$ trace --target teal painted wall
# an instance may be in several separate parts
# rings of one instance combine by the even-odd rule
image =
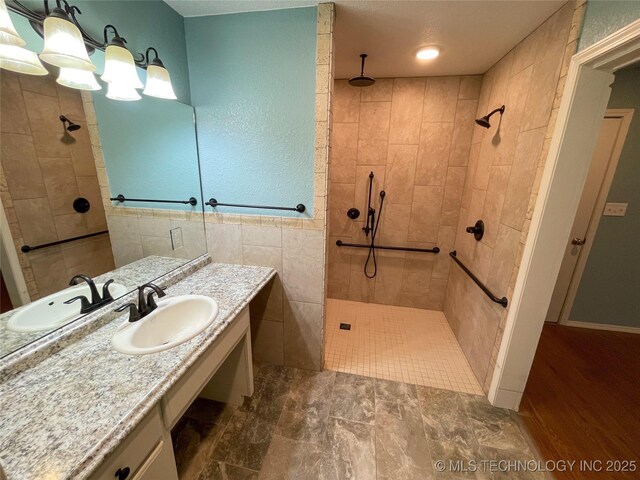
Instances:
[[[213,195],[219,202],[287,206],[305,203],[308,215],[313,211],[316,17],[317,9],[313,7],[261,12],[190,18],[185,18],[191,97],[197,116],[198,137],[204,195],[207,199]],[[217,211],[242,214],[287,215],[288,212],[251,210],[219,206]]]
[[[594,323],[636,327],[640,328],[640,251],[638,247],[638,238],[640,234],[640,67],[629,70],[624,70],[616,73],[608,108],[633,108],[635,111],[608,197],[607,202],[629,203],[626,217],[602,217],[596,235],[570,316],[571,320]]]
[[[632,22],[640,18],[640,1],[634,0],[588,0],[586,10],[578,51],[581,50],[595,43]]]
[[[106,24],[113,24],[127,41],[127,46],[132,53],[143,52],[151,45],[157,49],[160,57],[169,71],[176,95],[182,103],[190,103],[188,68],[183,17],[161,0],[136,1],[112,1],[78,0],[71,3],[81,8],[82,14],[78,16],[80,23],[87,32],[100,41],[103,37],[103,29]],[[12,18],[19,32],[27,42],[27,48],[40,53],[43,44],[42,40],[22,17],[12,14]],[[99,51],[92,56],[92,61],[97,65],[97,71],[101,73],[103,69],[103,53]],[[42,11],[42,2],[23,2],[31,8]],[[145,70],[139,70],[141,79],[144,83],[145,77]]]
[[[110,100],[102,93],[95,93],[93,97],[111,193],[115,198],[119,193],[131,198],[144,198],[174,200],[186,200],[193,196],[200,202],[197,206],[138,202],[122,204],[132,208],[150,208],[195,211],[202,211],[202,207],[194,115],[193,107],[174,101],[169,101],[147,97],[135,102],[125,102]]]

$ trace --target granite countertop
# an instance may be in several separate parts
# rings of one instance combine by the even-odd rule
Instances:
[[[126,286],[130,290],[134,290],[137,286],[157,278],[176,268],[180,267],[187,262],[183,259],[178,259],[171,257],[149,256],[96,277],[93,279],[97,283],[105,282],[110,279],[114,279],[118,283]],[[26,345],[58,328],[36,332],[16,332],[7,330],[6,326],[10,318],[16,313],[28,305],[28,304],[0,315],[0,358]]]
[[[148,355],[132,356],[115,352],[111,346],[111,336],[127,316],[120,317],[75,342],[30,368],[0,384],[0,461],[8,480],[41,478],[60,479],[88,477],[158,402],[169,389],[206,350],[258,292],[276,274],[272,268],[217,264],[210,264],[166,289],[168,296],[187,294],[202,294],[213,298],[219,303],[219,313],[212,325],[194,339],[166,351]]]

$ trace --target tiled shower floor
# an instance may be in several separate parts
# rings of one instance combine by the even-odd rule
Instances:
[[[443,313],[438,311],[328,299],[326,320],[325,369],[473,394],[482,394],[481,389]],[[350,330],[340,330],[340,322],[352,325]]]

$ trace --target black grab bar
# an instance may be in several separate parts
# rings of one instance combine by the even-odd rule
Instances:
[[[210,198],[205,204],[210,206],[214,208],[218,206],[240,207],[243,208],[266,209],[272,210],[295,211],[299,213],[305,212],[306,208],[304,204],[299,204],[294,207],[280,207],[274,206],[252,205],[242,204],[222,203],[218,202],[215,198]]]
[[[379,245],[375,245],[373,248],[377,249],[416,252],[439,253],[440,251],[439,247],[435,247],[431,249],[418,248],[408,247],[386,246]],[[335,244],[339,247],[344,246],[344,247],[365,248],[372,248],[372,244],[361,244],[347,243],[337,240]]]
[[[66,243],[96,236],[109,233],[107,229],[106,231],[102,231],[80,236],[66,239],[48,243],[35,246],[23,245],[20,250],[24,253],[28,253],[28,252],[44,248]]]
[[[140,202],[161,203],[184,204],[189,204],[193,206],[196,206],[198,202],[195,197],[191,197],[187,200],[171,200],[149,199],[127,198],[124,195],[120,194],[118,196],[109,198],[112,201],[117,201],[121,203],[128,202]]]
[[[457,253],[455,250],[449,253],[449,254],[453,259],[463,270],[481,289],[492,301],[501,305],[506,308],[508,304],[508,299],[505,297],[500,298],[495,295],[473,274],[457,257]]]

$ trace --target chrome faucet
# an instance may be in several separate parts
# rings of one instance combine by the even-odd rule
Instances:
[[[163,289],[152,283],[147,283],[138,287],[138,304],[130,303],[123,305],[115,310],[117,312],[121,312],[129,308],[129,322],[135,322],[145,317],[157,308],[157,305],[153,297],[154,292],[160,298],[164,297],[166,294]],[[148,293],[145,300],[145,289],[151,289],[152,291]]]
[[[66,304],[70,304],[78,300],[81,300],[81,308],[80,313],[82,314],[91,312],[113,301],[114,300],[109,291],[109,286],[115,281],[112,279],[108,280],[103,286],[102,291],[102,297],[101,297],[93,280],[87,275],[80,274],[75,276],[70,280],[69,285],[72,286],[77,285],[83,281],[87,283],[89,287],[91,295],[91,301],[88,300],[86,296],[80,295],[63,302]]]

